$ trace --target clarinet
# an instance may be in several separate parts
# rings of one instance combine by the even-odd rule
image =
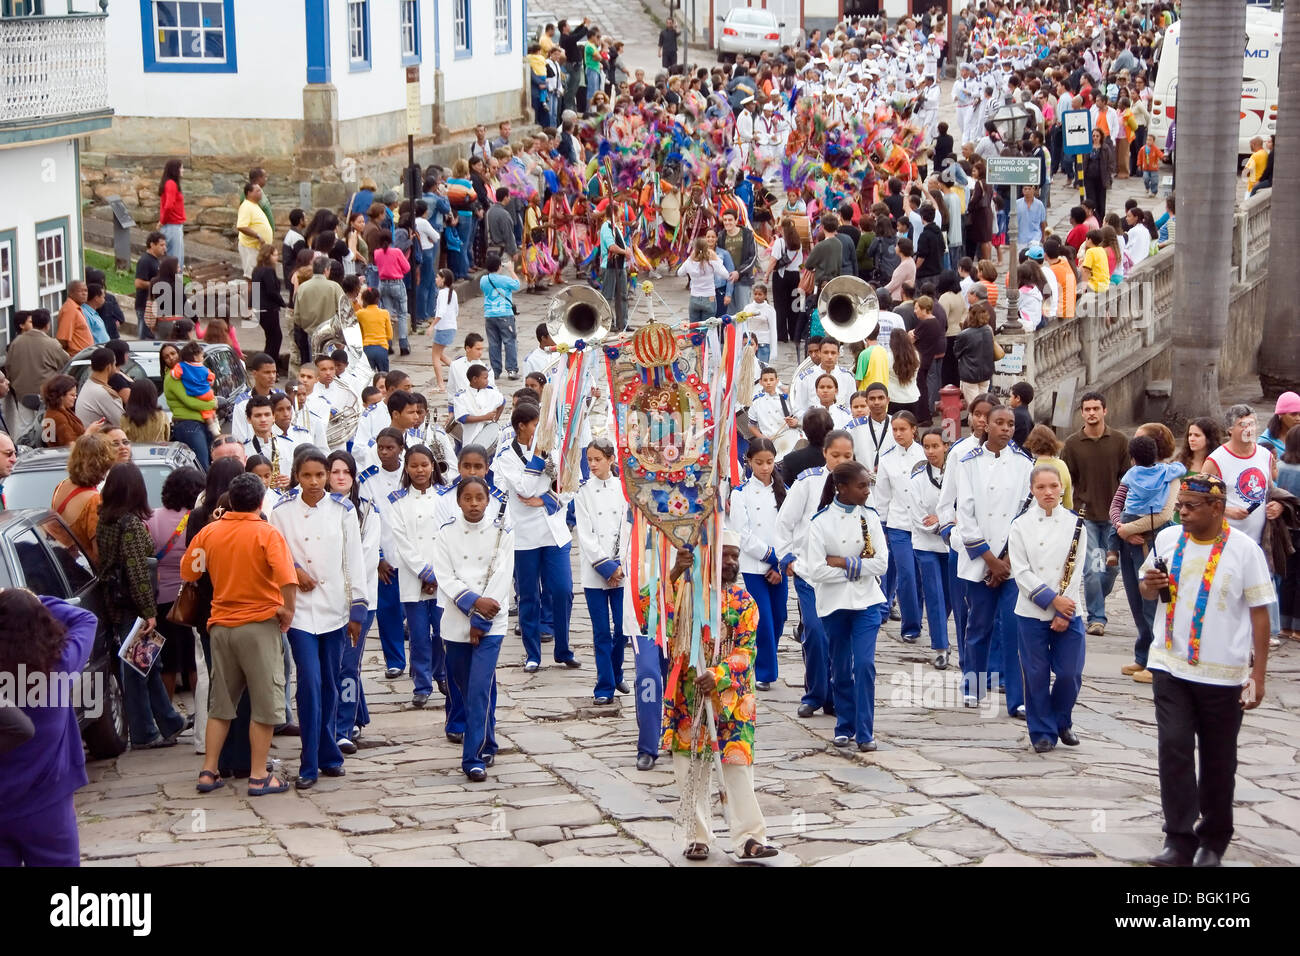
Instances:
[[[864,514],[860,514],[861,529],[863,540],[863,546],[859,557],[866,559],[875,557],[875,550],[872,544],[868,524]]]

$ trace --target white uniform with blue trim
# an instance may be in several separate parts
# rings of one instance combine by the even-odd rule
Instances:
[[[924,461],[924,453],[920,442],[914,441],[906,449],[897,444],[881,455],[879,467],[876,472],[876,482],[871,492],[871,504],[887,526],[896,530],[911,531],[909,501],[911,492],[910,481],[912,472],[916,465]]]
[[[529,452],[512,441],[498,450],[492,466],[495,481],[499,488],[510,496],[508,513],[515,530],[515,544],[518,549],[527,550],[552,546],[562,547],[572,541],[567,523],[566,506],[572,495],[552,492],[551,479],[544,473],[545,460],[538,456],[527,457]],[[519,499],[528,497],[542,498],[543,506],[529,506]]]
[[[574,498],[577,537],[580,553],[580,583],[583,588],[609,589],[608,577],[621,567],[626,573],[632,530],[628,515],[629,510],[620,479],[611,473],[604,481],[593,476],[582,482]]]
[[[924,523],[925,516],[932,515],[938,518],[938,501],[944,473],[943,468],[935,469],[925,460],[913,467],[909,482],[908,516],[914,550],[946,554],[948,547],[940,533],[941,521],[928,528]]]
[[[437,601],[443,612],[440,629],[443,640],[455,643],[470,643],[470,627],[480,628],[488,635],[504,635],[507,629],[510,600],[512,595],[515,551],[514,533],[506,516],[490,519],[490,509],[478,523],[470,523],[462,514],[439,529],[432,548],[433,563],[439,583]],[[479,597],[489,597],[500,605],[499,613],[490,620],[482,618],[473,607]]]
[[[462,446],[473,444],[492,444],[499,429],[496,421],[490,420],[467,423],[465,417],[487,414],[505,406],[505,397],[494,387],[489,386],[481,389],[469,388],[455,395],[456,420],[462,424]]]
[[[810,523],[805,562],[801,564],[801,576],[814,586],[817,613],[823,617],[837,610],[861,610],[886,602],[879,580],[888,571],[888,544],[879,517],[874,509],[867,506],[848,506],[835,499],[827,507],[818,511]],[[862,558],[864,540],[861,526],[864,517],[874,551],[873,557]],[[841,569],[826,564],[827,556],[845,557],[848,567]]]
[[[463,513],[456,500],[456,494],[461,478],[458,474],[449,486],[438,488],[437,526],[440,527]],[[505,511],[508,501],[508,495],[496,488],[490,488],[491,499],[485,512],[486,519],[492,521]]]
[[[1050,622],[1056,613],[1052,608],[1052,601],[1061,593],[1077,604],[1076,617],[1083,609],[1083,576],[1087,545],[1087,528],[1080,528],[1080,540],[1070,578],[1061,592],[1061,578],[1078,523],[1075,513],[1058,504],[1049,516],[1035,500],[1024,513],[1011,524],[1007,554],[1018,592],[1015,615]]]
[[[823,465],[803,471],[787,490],[786,496],[778,514],[775,548],[780,557],[779,566],[784,571],[792,561],[796,563],[796,573],[803,577],[805,551],[810,519],[819,510],[821,497],[825,487],[827,471]]]
[[[730,497],[730,515],[728,526],[737,533],[740,539],[740,571],[749,574],[765,574],[768,570],[779,569],[780,555],[777,550],[779,512],[774,491],[775,477],[772,485],[765,485],[754,476],[732,490]]]
[[[851,420],[845,427],[853,439],[855,460],[864,465],[874,475],[879,466],[880,459],[885,453],[896,445],[892,431],[892,416],[887,415],[881,423],[867,416]]]
[[[1008,540],[1011,524],[1021,511],[1030,488],[1030,475],[1034,466],[1033,458],[1012,443],[995,454],[983,444],[964,456],[957,464],[956,532],[959,545],[959,577],[969,582],[981,582],[987,570],[982,557],[988,550],[999,556]]]
[[[367,609],[367,574],[360,527],[351,500],[339,494],[327,494],[312,507],[303,501],[298,488],[281,495],[267,519],[284,535],[297,565],[317,583],[312,590],[298,592],[292,627],[313,634],[324,634],[343,628],[351,619],[363,624]]]
[[[398,570],[399,598],[404,603],[416,602],[430,597],[422,592],[423,583],[436,581],[431,561],[432,547],[438,530],[437,509],[439,499],[438,486],[431,486],[423,492],[412,488],[400,488],[389,496],[386,514],[393,550],[391,556],[385,548],[385,560]]]
[[[247,459],[258,454],[270,462],[275,461],[275,454],[279,455],[279,473],[286,476],[290,474],[294,458],[294,453],[298,443],[291,437],[276,433],[273,428],[271,437],[263,440],[254,434],[242,442]]]

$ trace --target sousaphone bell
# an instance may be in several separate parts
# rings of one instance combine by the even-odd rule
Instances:
[[[879,301],[873,289],[865,280],[852,276],[839,276],[828,281],[823,287],[816,304],[824,332],[844,345],[863,341],[878,323]]]
[[[547,312],[547,327],[553,340],[559,345],[573,346],[580,340],[589,345],[603,341],[612,330],[613,310],[605,298],[594,289],[584,286],[570,286],[559,293],[552,299]]]

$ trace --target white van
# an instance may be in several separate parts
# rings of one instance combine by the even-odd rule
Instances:
[[[1249,141],[1256,136],[1267,138],[1275,133],[1279,98],[1278,75],[1282,44],[1282,15],[1262,6],[1250,5],[1246,11],[1246,41],[1243,60],[1238,154],[1250,154]],[[1181,20],[1166,28],[1157,65],[1157,75],[1153,90],[1149,135],[1163,148],[1170,125],[1176,121],[1176,100],[1179,64],[1179,40]]]

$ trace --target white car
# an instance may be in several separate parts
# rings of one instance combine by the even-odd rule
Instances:
[[[765,9],[738,7],[732,9],[726,16],[717,18],[723,24],[717,35],[717,50],[719,62],[725,62],[741,54],[779,53],[781,45],[781,30],[786,24],[777,21],[773,13]]]

